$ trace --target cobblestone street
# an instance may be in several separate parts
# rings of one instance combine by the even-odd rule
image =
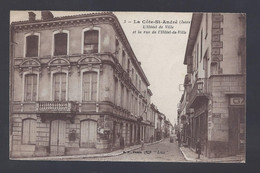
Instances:
[[[141,161],[148,162],[184,162],[186,161],[179,148],[178,147],[176,142],[174,140],[174,143],[170,143],[169,137],[161,142],[153,145],[145,146],[142,151],[142,149],[139,149],[122,154],[123,155],[109,157],[95,158],[76,159],[74,160],[89,161],[130,161],[137,162]]]

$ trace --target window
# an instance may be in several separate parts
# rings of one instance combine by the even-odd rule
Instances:
[[[97,99],[97,72],[87,72],[83,74],[83,101],[96,101]]]
[[[141,91],[141,79],[139,79],[139,91]]]
[[[202,59],[202,53],[203,39],[203,30],[201,30],[201,39],[200,52],[200,62]]]
[[[126,91],[126,108],[128,111],[130,106],[129,103],[129,92],[127,88]]]
[[[125,95],[124,91],[124,87],[125,86],[121,85],[121,107],[124,107],[124,99]]]
[[[35,35],[29,35],[31,36],[27,36],[26,39],[26,55],[24,56],[29,57],[36,57],[38,56],[39,36]]]
[[[125,69],[125,59],[126,61],[125,51],[123,51],[122,54],[122,68]]]
[[[90,31],[85,31],[84,34],[84,46],[83,51],[84,49],[83,53],[85,54],[90,53],[98,53],[98,43],[99,31],[95,30],[88,30]]]
[[[25,88],[24,92],[25,90],[24,96],[25,94],[25,101],[36,101],[37,91],[37,75],[35,74],[28,74],[30,75],[26,75],[25,78]]]
[[[119,51],[120,50],[119,47],[119,42],[116,38],[115,47],[115,51],[117,60],[118,59]]]
[[[57,55],[67,55],[68,51],[67,53],[68,39],[68,34],[66,33],[58,33],[54,35],[54,53],[55,57]]]
[[[66,74],[64,73],[56,73],[53,78],[54,78],[53,86],[54,90],[54,100],[57,101],[65,101],[66,99]]]
[[[127,67],[127,71],[129,74],[130,76],[129,70],[130,72],[130,59],[128,59]]]
[[[23,119],[22,126],[22,143],[25,144],[36,144],[36,120],[32,119],[25,119],[24,121]]]
[[[118,81],[116,78],[115,82],[114,91],[114,104],[117,105],[117,99],[118,85]]]
[[[138,77],[136,73],[135,85],[137,89],[137,87]]]
[[[132,82],[134,82],[134,68],[132,68]]]

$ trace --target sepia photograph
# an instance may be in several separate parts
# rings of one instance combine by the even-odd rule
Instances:
[[[9,160],[60,161],[138,162],[246,163],[246,13],[182,12],[131,12],[109,11],[18,11],[12,10],[10,14],[9,101]]]

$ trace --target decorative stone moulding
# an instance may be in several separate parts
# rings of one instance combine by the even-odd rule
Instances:
[[[56,57],[52,58],[48,63],[47,66],[48,74],[52,73],[50,72],[55,70],[61,72],[64,70],[68,71],[68,74],[71,75],[71,64],[69,60],[61,57]]]
[[[98,68],[100,72],[103,72],[103,68],[102,61],[100,58],[93,56],[86,56],[82,57],[77,63],[78,73],[79,76],[81,71],[81,70],[85,68],[89,69],[87,70],[92,70],[94,68]]]
[[[42,71],[41,64],[37,59],[35,59],[28,58],[24,60],[19,66],[19,73],[22,78],[23,74],[23,73],[29,71],[31,73],[33,73],[35,71],[39,72],[40,76]]]

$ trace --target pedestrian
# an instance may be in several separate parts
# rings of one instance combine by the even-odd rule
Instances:
[[[120,136],[120,146],[123,150],[124,148],[124,138],[121,134]]]
[[[150,143],[151,142],[152,143],[154,138],[152,134],[151,139]]]
[[[144,141],[145,140],[141,139],[141,150],[145,149],[144,148]]]
[[[196,152],[198,155],[197,159],[200,159],[201,151],[201,143],[199,138],[196,143]]]
[[[178,145],[180,148],[181,144],[181,136],[179,130],[177,133],[177,139]]]

